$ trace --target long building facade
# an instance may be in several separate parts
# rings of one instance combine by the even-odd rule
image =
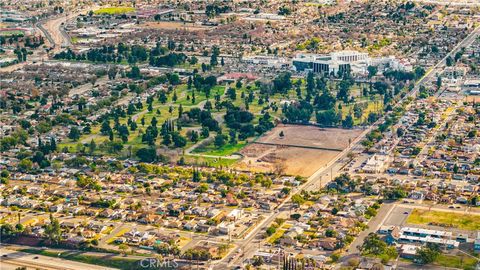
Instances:
[[[354,73],[366,73],[370,62],[370,58],[367,53],[363,53],[355,51],[341,51],[337,52],[333,52],[327,55],[307,54],[299,54],[294,58],[292,63],[296,71],[300,72],[307,71],[311,71],[315,73],[323,73],[332,74],[330,73],[338,74],[348,69]]]

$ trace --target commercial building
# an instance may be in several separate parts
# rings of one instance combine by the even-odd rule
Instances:
[[[391,161],[391,159],[390,155],[382,153],[378,153],[369,158],[365,164],[362,169],[365,173],[383,173],[388,167]]]
[[[465,67],[446,67],[442,74],[442,75],[444,78],[448,78],[455,79],[462,78],[466,75],[467,71],[467,68]]]
[[[471,88],[476,88],[480,87],[480,79],[469,79],[464,81],[464,87]]]
[[[242,58],[242,62],[243,62],[250,65],[271,67],[279,69],[288,67],[290,65],[289,64],[285,58],[278,57],[272,56],[265,56],[260,55],[256,56],[250,56],[244,57]]]
[[[389,56],[385,57],[372,58],[369,65],[375,66],[377,67],[379,71],[390,70],[395,70],[400,71],[409,72],[413,71],[413,67],[411,63],[405,59],[398,59],[394,56]]]
[[[367,74],[367,69],[370,63],[370,59],[367,53],[363,53],[355,51],[340,51],[338,52],[333,52],[327,55],[307,54],[299,54],[293,59],[292,63],[295,70],[299,72],[308,71],[312,71],[316,73],[338,74],[346,70],[350,70],[353,73]]]
[[[426,244],[428,243],[437,244],[440,246],[450,248],[458,248],[459,242],[455,240],[452,240],[452,232],[436,230],[423,229],[419,228],[408,227],[404,227],[400,229],[400,233],[397,240],[398,243],[409,243]]]

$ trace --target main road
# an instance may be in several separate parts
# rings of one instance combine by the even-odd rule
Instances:
[[[347,157],[348,153],[363,149],[361,143],[367,134],[384,122],[386,118],[389,114],[387,113],[364,131],[344,150],[325,166],[316,171],[313,175],[308,178],[306,182],[293,192],[271,213],[246,236],[244,240],[238,241],[230,253],[221,260],[213,264],[214,269],[230,269],[232,266],[240,264],[240,260],[251,257],[256,251],[255,245],[261,245],[261,239],[266,227],[280,215],[286,215],[291,208],[291,199],[294,194],[299,194],[303,190],[308,190],[312,188],[325,186],[333,177],[338,174],[341,170],[349,161]],[[416,82],[415,86],[403,99],[396,103],[395,107],[400,106],[407,98],[416,96],[419,90],[420,86],[435,80],[437,75],[446,65],[446,59],[455,55],[461,48],[470,46],[476,39],[480,32],[480,27],[476,27],[471,33],[455,46],[454,46],[450,52],[435,65],[427,71],[423,77]],[[383,222],[382,218],[392,209],[392,205],[388,204],[383,207],[379,213],[378,217],[371,220],[369,225],[374,228],[378,226]],[[358,236],[355,242],[357,245],[363,241],[367,234]],[[353,252],[349,252],[349,255],[358,255],[358,249],[354,246]],[[254,242],[256,238],[260,242]]]
[[[54,54],[60,52],[63,48],[68,47],[72,45],[71,40],[69,36],[64,29],[63,26],[65,23],[74,18],[85,11],[85,10],[81,11],[73,11],[69,13],[62,14],[57,17],[47,19],[49,20],[40,21],[36,23],[36,27],[40,29],[48,40],[50,44],[54,48],[51,52]]]
[[[51,257],[39,255],[37,255],[19,251],[7,249],[0,246],[0,269],[17,269],[21,267],[25,267],[28,269],[57,270],[81,270],[85,269],[100,270],[112,270],[116,268],[112,268],[106,267],[83,263]]]
[[[79,15],[79,14],[83,12],[77,11],[73,12],[39,21],[34,26],[39,29],[43,34],[47,40],[49,45],[54,48],[50,52],[52,55],[61,51],[65,47],[71,46],[71,39],[63,28],[63,24]],[[34,54],[28,57],[27,61],[1,68],[0,67],[0,72],[12,72],[16,70],[20,69],[26,65],[35,62],[45,60],[44,58],[45,54],[39,53],[37,49]]]

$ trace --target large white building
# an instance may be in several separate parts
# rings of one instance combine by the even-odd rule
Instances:
[[[338,74],[338,73],[348,69],[353,73],[365,74],[367,72],[367,68],[370,64],[370,58],[367,53],[363,53],[355,51],[339,51],[337,52],[333,52],[327,55],[307,54],[298,54],[293,60],[293,65],[296,71],[311,71],[318,73]]]
[[[307,72],[311,71],[315,73],[325,73],[337,75],[347,69],[350,69],[351,73],[364,75],[368,73],[368,66],[374,66],[378,67],[379,72],[389,69],[411,72],[413,69],[412,65],[407,61],[402,59],[398,59],[393,56],[374,58],[370,58],[367,53],[346,50],[344,51],[333,52],[327,55],[309,54],[301,53],[296,55],[292,62],[294,70],[301,72]]]
[[[307,54],[298,54],[293,60],[293,64],[297,71],[311,71],[319,73],[332,73],[336,74],[349,68],[354,73],[365,73],[370,62],[370,59],[367,53],[362,53],[355,51],[341,51],[337,52],[333,52],[327,55]]]
[[[257,55],[259,56],[250,56],[244,57],[242,58],[242,62],[243,62],[250,65],[258,65],[275,68],[279,69],[288,67],[289,63],[286,59],[281,57],[271,56]]]

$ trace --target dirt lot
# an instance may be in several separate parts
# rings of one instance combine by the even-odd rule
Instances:
[[[266,145],[251,143],[239,152],[245,157],[235,166],[239,169],[266,172],[281,170],[288,174],[308,177],[331,160],[341,152],[335,151],[284,146],[287,145],[329,148],[342,150],[347,147],[349,143],[349,139],[352,140],[360,134],[361,130],[326,129],[310,126],[304,126],[282,125],[277,127],[260,138],[256,141],[263,143],[276,144],[278,145]],[[282,130],[284,134],[283,138],[278,135]]]
[[[349,139],[352,140],[358,136],[361,132],[361,130],[352,130],[333,128],[321,128],[313,126],[291,125],[280,125],[273,129],[257,140],[258,142],[271,143],[282,145],[296,145],[300,146],[330,148],[342,150],[347,147],[349,143]],[[279,135],[283,130],[284,136],[280,137]]]
[[[210,27],[206,26],[197,25],[197,24],[177,22],[168,22],[163,21],[159,22],[148,22],[144,23],[139,26],[141,28],[158,29],[177,30],[198,31],[204,31],[210,29]]]

